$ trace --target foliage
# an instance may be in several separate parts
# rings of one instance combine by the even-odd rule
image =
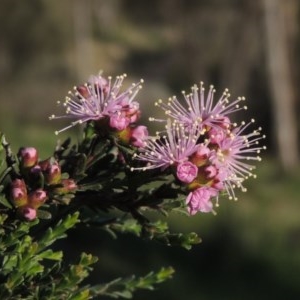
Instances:
[[[118,172],[114,164],[116,159],[113,147],[107,141],[91,151],[91,146],[97,136],[88,134],[89,128],[85,132],[85,137],[80,145],[69,147],[70,139],[56,149],[54,156],[62,161],[61,168],[78,181],[82,182],[75,198],[73,193],[63,193],[53,194],[52,203],[56,207],[45,206],[45,210],[39,209],[38,214],[40,218],[29,222],[17,216],[17,210],[6,195],[10,181],[15,176],[20,176],[21,168],[16,157],[12,153],[4,135],[2,135],[2,153],[5,149],[7,166],[2,158],[1,190],[5,192],[1,193],[0,236],[0,261],[1,265],[0,288],[0,299],[90,299],[103,295],[115,298],[131,298],[133,292],[137,289],[153,289],[156,284],[170,278],[173,272],[173,268],[163,268],[157,272],[152,272],[144,277],[137,278],[133,276],[126,279],[119,278],[107,283],[90,286],[82,282],[89,275],[98,258],[83,252],[77,264],[65,265],[62,251],[52,249],[53,244],[58,240],[66,237],[66,232],[80,222],[92,226],[100,226],[111,233],[122,232],[130,232],[136,235],[162,241],[167,244],[179,244],[187,248],[198,241],[196,236],[191,237],[187,235],[170,233],[167,224],[158,221],[152,223],[138,212],[139,205],[126,205],[119,203],[118,198],[127,199],[128,189],[133,193],[137,193],[138,183],[126,188],[129,181],[124,175],[124,171]],[[113,205],[126,212],[123,217],[107,218],[100,217],[99,210],[108,211]],[[149,208],[158,205],[157,201],[151,200],[149,191],[152,187],[142,193],[149,199]],[[88,194],[88,202],[80,217],[80,201]],[[104,197],[103,187],[116,200],[109,203]],[[114,174],[113,180],[108,179],[105,169]],[[164,183],[161,178],[158,185],[162,191]],[[92,154],[95,158],[87,165],[87,160]],[[44,178],[40,183],[43,188],[47,188]],[[133,218],[126,217],[127,211],[131,211]],[[54,189],[48,187],[49,192],[53,193]],[[74,196],[73,203],[69,205],[70,201]],[[104,200],[99,203],[99,198]]]
[[[174,271],[171,267],[163,268],[157,272],[152,272],[143,277],[118,278],[110,282],[91,286],[83,282],[93,269],[92,265],[96,263],[97,258],[89,254],[83,253],[76,264],[65,265],[63,251],[53,249],[57,240],[62,239],[66,236],[67,231],[79,224],[83,226],[98,226],[109,232],[115,237],[120,233],[128,232],[140,237],[158,241],[168,245],[180,245],[187,249],[200,241],[199,237],[194,233],[189,234],[171,233],[166,222],[160,220],[151,221],[140,211],[146,208],[159,211],[166,216],[171,208],[183,211],[182,202],[178,201],[169,202],[178,197],[180,191],[170,189],[172,182],[170,176],[163,178],[158,174],[153,173],[152,179],[143,175],[143,173],[135,174],[127,168],[120,167],[117,161],[116,146],[108,140],[99,141],[92,128],[87,125],[82,142],[78,145],[72,145],[69,139],[56,147],[53,157],[59,161],[64,179],[72,178],[76,180],[78,188],[75,193],[69,191],[65,192],[58,191],[62,184],[47,184],[44,174],[40,174],[38,179],[32,182],[22,167],[22,163],[19,157],[13,154],[4,135],[1,136],[2,160],[0,210],[0,262],[1,266],[0,283],[0,299],[90,299],[102,296],[109,296],[113,298],[131,298],[133,293],[137,289],[153,289],[155,285],[169,279]],[[44,188],[50,196],[52,202],[48,201],[36,211],[39,218],[27,222],[19,213],[10,196],[10,186],[14,178],[23,178],[27,180],[27,189]],[[111,217],[103,216],[103,212],[114,211],[115,207],[124,213]]]

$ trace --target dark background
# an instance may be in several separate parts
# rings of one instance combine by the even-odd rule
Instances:
[[[233,98],[246,95],[248,108],[237,120],[248,120],[253,117],[267,136],[265,143],[268,148],[257,170],[258,178],[249,180],[247,184],[248,192],[239,196],[237,203],[223,199],[217,216],[202,214],[189,218],[178,215],[171,215],[172,229],[180,231],[196,231],[204,241],[190,251],[168,247],[126,235],[114,240],[105,232],[94,230],[71,232],[65,252],[69,258],[75,257],[83,245],[90,245],[88,250],[100,258],[92,278],[93,282],[104,282],[119,276],[143,275],[162,266],[173,266],[176,270],[173,280],[166,282],[155,292],[138,292],[134,299],[233,299],[300,299],[300,211],[299,128],[299,19],[300,3],[296,0],[264,0],[260,1],[242,0],[153,0],[149,1],[125,0],[88,1],[74,0],[34,0],[28,1],[0,0],[0,130],[5,133],[15,151],[21,146],[37,146],[45,159],[52,153],[57,138],[53,132],[66,125],[66,121],[48,121],[48,115],[59,112],[55,101],[62,100],[72,86],[85,81],[89,76],[103,70],[104,75],[128,74],[128,83],[144,78],[145,83],[139,98],[143,112],[158,116],[153,104],[159,98],[166,98],[203,80],[207,86],[214,84],[217,90],[216,96],[220,96],[224,88],[229,88]],[[79,135],[79,128],[60,135],[61,140],[70,134],[76,139]],[[148,116],[144,113],[144,123]]]

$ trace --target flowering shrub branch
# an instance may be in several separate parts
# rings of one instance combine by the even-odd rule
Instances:
[[[84,124],[83,139],[74,145],[69,139],[57,145],[51,157],[44,159],[40,157],[37,149],[33,147],[21,147],[15,156],[3,134],[1,140],[4,157],[1,162],[2,170],[0,177],[0,246],[2,250],[0,254],[0,295],[9,299],[51,299],[57,297],[61,299],[89,299],[101,295],[129,298],[136,288],[152,289],[153,285],[171,277],[173,271],[170,267],[155,273],[149,273],[145,278],[124,280],[119,279],[110,283],[91,287],[82,285],[82,281],[92,269],[91,265],[96,262],[96,257],[83,253],[78,264],[65,269],[59,264],[63,259],[62,251],[53,252],[50,247],[56,240],[64,237],[67,230],[76,226],[99,226],[114,235],[127,232],[171,246],[178,245],[188,249],[201,241],[196,233],[172,233],[165,221],[149,219],[147,211],[156,211],[166,216],[169,212],[176,211],[189,215],[214,212],[222,196],[226,196],[230,199],[236,199],[236,188],[246,191],[244,181],[253,175],[254,166],[248,161],[260,161],[259,152],[265,148],[258,144],[262,138],[261,127],[249,133],[248,130],[253,122],[237,124],[231,121],[231,114],[247,107],[242,104],[244,97],[229,102],[229,93],[226,89],[220,99],[214,104],[215,89],[211,86],[206,97],[203,83],[193,86],[190,94],[183,93],[183,102],[174,97],[165,102],[160,100],[155,104],[166,113],[166,120],[150,118],[163,124],[162,130],[154,136],[149,135],[148,128],[138,123],[141,113],[139,104],[136,100],[143,80],[123,90],[122,85],[126,75],[118,76],[115,80],[98,75],[90,78],[87,83],[76,87],[68,95],[63,103],[57,103],[65,108],[65,114],[58,116],[52,115],[50,119],[67,118],[72,119],[71,124],[55,133],[57,134],[79,124]],[[45,260],[53,262],[45,264]]]

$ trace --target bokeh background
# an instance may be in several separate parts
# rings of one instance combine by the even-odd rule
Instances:
[[[258,126],[262,126],[267,138],[264,142],[268,148],[257,170],[258,178],[247,182],[248,192],[239,196],[239,202],[223,200],[216,216],[200,214],[191,218],[175,215],[171,217],[172,229],[182,231],[196,231],[203,239],[203,243],[189,251],[140,240],[129,235],[115,240],[105,233],[94,230],[70,233],[66,255],[75,256],[83,244],[90,244],[90,250],[100,258],[93,276],[93,282],[104,282],[119,276],[142,275],[161,266],[172,266],[177,270],[172,281],[162,284],[156,292],[137,292],[135,299],[213,300],[218,299],[300,299],[300,225],[299,110],[300,22],[300,0],[114,0],[0,0],[0,130],[5,133],[15,151],[21,146],[36,146],[45,158],[51,154],[57,139],[53,132],[67,123],[48,120],[48,116],[57,111],[56,100],[62,100],[71,86],[85,81],[89,76],[103,70],[105,76],[126,73],[132,82],[144,78],[145,83],[140,95],[141,106],[145,112],[143,121],[147,122],[148,114],[156,115],[153,103],[159,98],[166,98],[201,81],[215,86],[220,96],[224,88],[230,88],[232,97],[246,96],[249,109],[237,118],[247,120],[254,117]],[[79,135],[78,128],[58,137],[63,138],[70,134],[76,139]]]

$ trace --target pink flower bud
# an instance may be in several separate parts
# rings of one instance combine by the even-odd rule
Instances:
[[[221,181],[217,179],[213,181],[212,187],[218,190],[219,191],[225,190],[224,189],[224,182]]]
[[[95,76],[93,75],[89,77],[88,83],[93,86],[94,86],[95,90],[96,93],[100,95],[100,94],[104,95],[101,97],[106,97],[108,93],[110,88],[109,89],[109,84],[107,79],[106,79],[101,76]]]
[[[141,113],[140,112],[139,107],[139,103],[135,102],[133,102],[125,108],[125,112],[126,116],[130,119],[130,123],[135,123],[139,118]],[[123,109],[124,111],[124,108]]]
[[[51,185],[59,183],[59,182],[61,179],[61,169],[57,162],[54,163],[49,165],[45,173],[45,176],[47,184]]]
[[[72,192],[74,192],[77,188],[77,186],[74,180],[72,179],[62,179],[60,183],[61,185],[61,187],[59,187],[55,188],[54,192],[58,194],[66,194]]]
[[[12,203],[17,207],[27,204],[27,189],[24,180],[19,179],[15,179],[11,184],[11,189],[10,194]]]
[[[38,159],[38,153],[36,149],[32,147],[24,147],[26,148],[21,148],[19,151],[20,162],[22,167],[28,168],[32,167],[37,163]]]
[[[130,124],[134,123],[138,120],[140,116],[139,103],[135,101],[131,102],[130,101],[128,97],[124,97],[118,104],[120,105],[120,110],[124,116],[128,118]]]
[[[47,159],[39,162],[38,166],[39,166],[41,171],[44,172],[46,171],[50,164],[50,158]]]
[[[88,99],[86,98],[90,97],[90,94],[88,88],[84,85],[80,85],[82,86],[79,86],[76,88],[78,93],[82,96],[82,97]],[[78,97],[80,97],[79,94]]]
[[[39,174],[41,171],[41,167],[38,165],[36,165],[30,169],[30,172],[33,174]]]
[[[61,169],[57,161],[56,162],[53,158],[49,158],[39,163],[39,165],[40,169],[43,173],[47,184],[52,185],[59,183],[61,179]],[[38,171],[38,168],[35,169]]]
[[[215,177],[212,186],[213,187],[218,190],[220,191],[224,190],[225,187],[224,182],[230,175],[227,169],[223,167],[218,169],[218,173]]]
[[[39,189],[32,192],[28,195],[28,200],[29,204],[32,208],[36,209],[45,203],[46,199],[47,199],[47,195],[45,191],[41,189]]]
[[[12,181],[11,186],[13,188],[19,188],[23,190],[24,191],[26,191],[27,190],[26,185],[23,179],[16,179]]]
[[[217,171],[216,167],[215,167],[211,165],[209,167],[208,165],[205,169],[206,177],[210,179],[216,176],[217,172]]]
[[[206,163],[211,152],[211,151],[208,147],[203,144],[200,144],[198,147],[196,152],[191,156],[190,161],[195,164],[195,165],[199,167],[205,165],[203,164],[207,164]]]
[[[147,139],[148,135],[148,131],[146,126],[144,126],[140,125],[132,129],[131,134],[131,144],[136,147],[140,147],[140,148],[145,146],[146,142],[144,141]]]
[[[177,167],[177,178],[181,181],[185,183],[189,183],[193,181],[197,176],[198,172],[198,167],[189,161],[185,161],[187,162],[180,163]]]
[[[121,114],[115,114],[110,116],[110,121],[109,123],[110,127],[119,130],[123,130],[127,128],[130,123],[130,119],[127,117]]]
[[[20,216],[21,217],[28,221],[31,221],[35,219],[37,214],[37,210],[29,206],[25,205],[25,206],[18,207],[17,212]]]
[[[196,214],[198,211],[206,213],[212,211],[213,207],[213,205],[211,201],[210,202],[211,197],[215,197],[218,193],[215,189],[207,187],[203,187],[199,188],[194,191],[190,192],[186,200],[186,204],[188,205],[188,212],[192,215]]]
[[[23,206],[23,205],[27,204],[27,194],[23,189],[16,187],[17,188],[12,188],[11,193],[11,200],[15,207]]]

